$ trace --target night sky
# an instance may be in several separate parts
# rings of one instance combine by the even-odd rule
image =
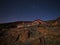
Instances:
[[[30,21],[38,19],[45,20],[50,20],[55,19],[60,16],[60,1],[58,0],[0,0],[0,23],[12,22],[17,21],[26,21],[30,20]]]

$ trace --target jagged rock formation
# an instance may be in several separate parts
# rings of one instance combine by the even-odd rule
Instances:
[[[18,28],[14,28],[2,29],[0,32],[1,32],[0,35],[0,41],[1,43],[0,44],[3,45],[44,45],[44,40],[41,39],[45,39],[43,38],[42,37],[40,33],[37,29],[37,26],[30,26],[32,27],[28,27]],[[39,42],[41,41],[42,43]],[[35,44],[35,42],[36,42],[36,43]]]
[[[53,20],[49,20],[48,19],[47,24],[54,26],[59,26],[60,24],[60,17],[56,18],[58,19]]]
[[[57,19],[56,20],[48,21],[48,22],[47,21],[43,21],[38,19],[34,21],[17,21],[17,22],[12,22],[12,23],[5,23],[5,24],[0,24],[0,45],[60,45],[60,43],[57,44],[55,44],[57,42],[53,41],[54,42],[54,44],[52,43],[52,44],[50,44],[51,42],[49,42],[49,41],[51,41],[51,40],[57,40],[57,41],[60,40],[60,36],[59,36],[60,35],[60,31],[59,30],[60,30],[60,27],[58,27],[57,25],[60,24],[59,22],[60,22],[60,18]],[[49,43],[47,43],[47,40]],[[57,39],[57,38],[59,38]],[[50,40],[48,41],[48,40]]]

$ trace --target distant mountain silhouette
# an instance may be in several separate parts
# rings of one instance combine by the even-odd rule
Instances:
[[[31,26],[29,25],[33,26],[31,25],[38,25],[36,24],[40,25],[38,24],[43,25],[54,25],[52,26],[56,25],[60,25],[60,17],[56,18],[58,19],[52,20],[45,21],[38,19],[37,19],[33,21],[19,21],[7,23],[1,23],[0,26],[2,26],[2,25],[6,27],[15,27],[19,26],[20,28],[20,25],[26,25]]]

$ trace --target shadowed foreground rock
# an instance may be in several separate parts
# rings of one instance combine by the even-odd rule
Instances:
[[[1,29],[0,34],[0,45],[45,45],[44,37],[42,36],[41,35],[39,31],[38,31],[36,27],[28,27],[26,28],[21,28],[23,29],[15,28],[5,29]]]

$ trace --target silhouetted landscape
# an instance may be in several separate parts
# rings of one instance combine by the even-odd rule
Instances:
[[[19,21],[7,23],[1,23],[0,26],[0,45],[60,45],[60,17],[56,18],[58,19],[52,20],[43,21],[39,19],[32,21]]]

